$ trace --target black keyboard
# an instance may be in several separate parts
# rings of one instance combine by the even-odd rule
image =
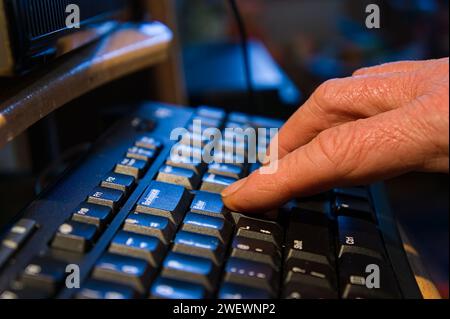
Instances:
[[[227,113],[220,109],[208,107],[192,109],[147,102],[136,113],[114,126],[98,141],[89,154],[54,185],[29,205],[1,235],[0,260],[0,299],[36,298],[129,299],[138,298],[199,299],[203,298],[246,299],[286,298],[290,299],[341,298],[417,298],[421,296],[408,263],[398,231],[381,184],[337,189],[313,197],[294,200],[277,210],[273,220],[258,215],[246,216],[229,210],[222,204],[220,192],[227,186],[258,168],[258,164],[213,162],[209,164],[192,160],[199,154],[189,145],[170,140],[170,134],[174,128],[182,127],[192,130],[193,119],[200,119],[208,127],[281,127],[282,121],[238,113]],[[191,156],[174,161],[170,154],[174,143],[190,151]],[[205,144],[201,137],[189,132],[184,140]],[[245,145],[235,145],[233,156],[245,156]]]

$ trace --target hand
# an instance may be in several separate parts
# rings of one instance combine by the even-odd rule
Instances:
[[[287,122],[278,133],[278,145],[279,155],[278,170],[273,174],[262,174],[258,171],[230,186],[222,194],[224,202],[231,210],[262,212],[275,208],[293,198],[312,195],[339,186],[360,185],[387,178],[411,171],[438,172],[449,172],[449,58],[438,60],[390,63],[356,71],[352,77],[330,80],[322,84],[309,99]]]

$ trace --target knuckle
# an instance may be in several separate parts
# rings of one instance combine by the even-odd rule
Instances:
[[[414,71],[416,72],[411,72],[406,74],[404,79],[401,83],[401,92],[404,92],[403,95],[410,99],[414,99],[415,98],[423,92],[428,84],[428,80],[426,76],[425,78],[422,73],[418,71]]]
[[[418,164],[422,162],[424,153],[421,144],[420,139],[415,131],[403,123],[395,124],[395,123],[389,126],[381,126],[378,131],[376,143],[378,148],[380,149],[382,153],[395,154],[392,160],[396,162],[402,167],[407,170],[415,168]]]
[[[416,141],[423,141],[422,145],[427,145],[430,153],[438,153],[443,151],[448,154],[449,126],[449,107],[448,100],[444,102],[439,94],[429,94],[418,99],[416,105],[417,107],[408,111],[411,112],[410,119],[411,125],[415,128],[410,134],[414,133]],[[448,98],[448,87],[446,95]]]
[[[322,83],[317,89],[314,95],[315,95],[317,99],[323,99],[327,100],[336,96],[337,87],[338,87],[341,80],[339,79],[331,79]]]
[[[370,131],[361,131],[359,128],[359,120],[345,125],[335,127],[332,131],[326,131],[317,136],[317,150],[328,163],[338,176],[344,177],[349,175],[356,170],[363,164],[369,150],[373,148],[370,146],[373,140]]]
[[[335,169],[340,168],[346,156],[346,151],[344,150],[348,148],[347,136],[341,134],[343,129],[339,126],[334,129],[329,131],[325,131],[317,136],[317,153],[322,155],[325,160]]]
[[[322,83],[315,91],[312,96],[313,103],[313,107],[310,111],[317,114],[323,114],[323,112],[330,112],[328,109],[334,107],[337,103],[336,99],[340,98],[339,92],[339,88],[342,80],[340,79],[331,79]]]

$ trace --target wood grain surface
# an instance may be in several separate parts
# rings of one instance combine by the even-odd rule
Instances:
[[[143,0],[145,8],[151,18],[156,19],[166,25],[172,30],[174,38],[168,57],[164,62],[159,64],[153,68],[153,76],[158,80],[151,85],[156,87],[157,97],[159,101],[173,104],[186,105],[188,101],[182,58],[182,50],[180,40],[178,24],[176,14],[176,7],[175,0],[162,0],[158,1],[150,0]]]
[[[148,67],[164,60],[167,56],[172,38],[172,32],[163,24],[154,21],[154,23],[124,24],[112,33],[96,42],[53,62],[42,69],[24,77],[13,79],[0,79],[0,148],[42,118],[74,99],[104,84],[134,72]]]

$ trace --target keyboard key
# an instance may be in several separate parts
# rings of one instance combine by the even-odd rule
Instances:
[[[182,136],[180,140],[180,144],[184,145],[196,148],[196,149],[201,148],[208,144],[210,140],[209,138],[201,133],[188,132]]]
[[[289,272],[289,273],[283,286],[282,298],[289,299],[337,299],[338,297],[337,291],[335,289],[328,280],[323,278],[310,276],[299,273]]]
[[[159,151],[162,147],[162,143],[154,138],[152,137],[146,136],[142,136],[135,142],[135,146],[142,148],[151,150],[155,151]]]
[[[336,277],[335,275],[336,271],[331,266],[322,263],[318,263],[303,259],[292,258],[288,258],[285,263],[284,268],[284,273],[287,274],[291,273],[296,274],[301,274],[327,280],[331,286],[336,287]]]
[[[41,290],[36,288],[28,287],[23,287],[22,284],[19,288],[15,287],[13,288],[15,289],[9,289],[5,290],[1,293],[0,294],[0,300],[17,300],[24,299],[28,300],[39,299],[48,299],[52,297],[52,294],[47,291]]]
[[[129,215],[125,221],[123,229],[127,231],[159,238],[164,244],[168,244],[173,236],[175,231],[172,223],[168,219],[164,217],[137,213],[136,212]]]
[[[176,160],[169,157],[166,162],[167,165],[174,167],[178,167],[188,169],[193,171],[197,174],[199,175],[203,174],[204,170],[205,170],[206,164],[204,163],[200,160],[195,160],[189,157],[185,157],[181,156],[182,157],[177,157]]]
[[[131,176],[137,179],[141,178],[144,174],[147,168],[147,162],[133,158],[125,158],[122,160],[116,165],[115,170],[116,173],[127,175]]]
[[[201,116],[195,116],[192,120],[190,124],[188,126],[188,130],[191,132],[202,132],[207,129],[210,128],[215,128],[220,129],[222,125],[222,121],[220,120],[210,118]]]
[[[254,288],[232,283],[225,282],[221,287],[218,294],[218,299],[270,299],[270,294],[265,290]]]
[[[94,204],[106,206],[111,208],[116,211],[122,203],[124,198],[124,192],[114,189],[107,188],[101,187],[95,187],[91,193],[88,198],[88,202]]]
[[[247,166],[247,162],[245,156],[228,152],[216,151],[213,155],[213,162],[217,163],[221,163],[230,164],[238,166],[242,168],[244,168]]]
[[[215,288],[215,284],[219,274],[218,268],[210,259],[194,256],[172,252],[169,252],[163,263],[162,277],[171,278],[200,284],[205,287],[209,291],[213,291]]]
[[[202,214],[206,214],[215,217],[224,217],[227,212],[227,210],[224,205],[220,194],[210,193],[211,192],[198,191],[195,196],[190,207],[191,211]]]
[[[35,221],[30,219],[21,219],[12,227],[2,241],[2,245],[10,248],[15,250],[19,249],[32,234],[34,231],[37,225]],[[0,263],[1,265],[1,260]]]
[[[371,206],[369,201],[361,199],[346,196],[338,195],[335,200],[334,206],[335,212],[337,216],[348,216],[367,220],[371,222],[376,222],[376,217],[374,212]]]
[[[236,235],[242,237],[252,238],[273,243],[275,245],[280,249],[282,244],[283,235],[282,231],[279,225],[273,222],[262,220],[241,215],[242,214],[232,213],[233,217],[235,221],[237,231]]]
[[[233,241],[232,246],[231,256],[234,257],[251,260],[267,264],[277,270],[280,266],[280,259],[281,255],[277,248],[273,244],[269,242],[251,238],[239,237],[235,237]]]
[[[105,177],[101,183],[101,186],[105,188],[109,188],[119,190],[127,194],[133,189],[135,185],[135,181],[134,177],[127,175],[120,174],[114,173],[110,173]]]
[[[134,147],[129,148],[126,155],[127,158],[131,158],[144,161],[148,164],[152,163],[156,156],[156,151],[151,149],[142,148],[134,146]]]
[[[70,251],[83,253],[89,250],[92,246],[97,236],[98,230],[96,226],[88,224],[70,221],[63,224],[59,227],[57,232],[52,242],[52,247],[56,248]]]
[[[157,178],[158,181],[184,186],[186,188],[191,190],[193,189],[197,189],[200,182],[200,176],[193,171],[188,169],[180,168],[164,165],[159,171]]]
[[[251,123],[254,127],[259,128],[264,128],[268,129],[273,128],[280,128],[283,126],[283,122],[280,120],[274,119],[258,116],[253,116],[251,119]]]
[[[225,118],[226,114],[224,110],[207,106],[201,106],[197,108],[197,112],[196,112],[198,116],[210,118],[222,121]]]
[[[200,121],[202,126],[206,127],[219,128],[222,126],[222,120],[209,117],[201,116],[202,115],[197,115],[193,117],[191,126],[194,122],[195,121]]]
[[[298,198],[295,204],[295,205],[298,209],[322,213],[326,215],[329,215],[331,210],[331,203],[328,197],[324,195],[319,195],[317,196],[310,197],[299,199]]]
[[[246,123],[241,123],[229,120],[229,121],[226,122],[224,126],[225,130],[228,129],[241,129],[245,131],[247,128],[253,129],[250,124]],[[236,137],[238,141],[244,141],[246,138],[244,133],[233,131],[233,133]]]
[[[226,222],[223,219],[209,216],[191,212],[189,212],[186,216],[183,222],[184,224],[183,226],[189,225],[194,226],[205,228],[218,230],[222,230],[224,227]]]
[[[369,289],[363,285],[347,284],[343,289],[342,298],[345,299],[395,299],[402,297],[396,293],[393,294],[382,289]]]
[[[96,279],[108,282],[112,282],[126,285],[131,287],[143,295],[149,287],[149,284],[154,274],[154,270],[145,260],[127,256],[124,256],[108,253],[101,257],[94,267],[93,278]]]
[[[90,224],[97,226],[99,228],[103,228],[110,220],[112,216],[112,209],[109,207],[88,203],[83,203],[77,208],[75,212],[72,216],[72,220],[78,222]]]
[[[258,135],[257,139],[258,143],[258,146],[261,152],[262,153],[266,153],[268,148],[269,148],[271,140],[272,140],[273,136],[270,135],[270,131],[266,131],[266,134],[264,135]]]
[[[131,288],[124,285],[110,283],[91,279],[84,284],[80,291],[76,296],[77,299],[102,299],[121,300],[125,300],[134,299],[140,297]]]
[[[351,299],[355,298],[359,299],[376,298],[398,298],[400,297],[395,277],[391,269],[386,263],[379,259],[363,255],[355,254],[347,254],[339,259],[338,265],[341,291],[341,297],[345,299]],[[377,267],[376,274],[373,267]],[[371,277],[367,276],[375,275]]]
[[[151,296],[154,298],[179,299],[203,299],[207,296],[205,288],[200,285],[183,281],[172,279],[160,277],[155,280],[155,281],[151,289]]]
[[[221,150],[226,153],[239,154],[237,155],[244,157],[244,159],[247,155],[248,146],[248,142],[233,134],[233,135],[229,134],[228,136],[226,135],[219,150]]]
[[[190,202],[190,193],[182,186],[165,183],[157,181],[152,181],[138,202],[136,209],[137,212],[162,216],[167,218],[177,226],[182,220]]]
[[[54,295],[59,287],[64,281],[66,277],[66,264],[48,257],[35,257],[26,267],[21,277],[20,281],[23,286],[38,289],[46,292],[50,295]]]
[[[189,232],[193,232],[217,237],[222,243],[228,243],[232,231],[232,227],[230,223],[226,220],[221,218],[213,217],[206,215],[189,212],[186,216],[183,222],[182,229]]]
[[[375,225],[367,221],[355,218],[343,216],[339,216],[337,219],[339,239],[338,250],[338,256],[341,257],[346,254],[360,254],[382,259],[385,255],[382,240],[379,232]]]
[[[179,253],[207,258],[213,260],[216,265],[220,265],[223,259],[225,250],[223,245],[217,237],[184,231],[180,230],[177,234],[174,241],[173,251]]]
[[[174,145],[171,150],[170,157],[171,162],[180,162],[186,159],[186,158],[190,159],[194,162],[201,162],[203,159],[204,149],[200,147],[195,147],[182,144],[178,143],[179,144]],[[177,165],[173,165],[171,166],[175,166]]]
[[[329,221],[327,217],[321,213],[299,210],[295,210],[291,213],[289,226],[286,235],[286,255],[288,258],[293,257],[301,259],[305,259],[326,264],[332,263],[334,254],[332,252],[332,241],[329,229]]]
[[[263,263],[230,257],[225,267],[225,276],[224,281],[232,283],[239,284],[265,290],[273,297],[278,289],[278,276],[274,269],[270,266]]]
[[[238,180],[230,177],[208,173],[203,177],[202,182],[201,190],[220,194],[223,190]]]
[[[233,112],[229,114],[228,119],[229,121],[236,122],[243,124],[245,124],[249,122],[250,121],[250,117],[247,115],[243,113],[235,112]]]
[[[244,175],[244,171],[241,167],[230,164],[214,163],[208,165],[208,173],[213,174],[230,177],[235,179],[239,179],[243,177]]]
[[[109,248],[109,252],[122,255],[145,259],[154,267],[157,267],[161,261],[165,248],[161,241],[158,238],[124,231],[120,231],[113,239]]]
[[[163,265],[165,269],[169,269],[174,270],[200,275],[207,276],[212,272],[214,266],[211,261],[207,259],[194,256],[190,256],[185,254],[170,252],[167,256],[165,260]]]
[[[246,124],[241,124],[233,122],[227,122],[225,126],[225,130],[223,132],[223,145],[222,149],[216,148],[216,151],[222,151],[229,154],[231,159],[231,154],[237,154],[241,157],[245,157],[249,149],[248,145],[257,145],[257,142],[253,128]],[[232,129],[229,131],[227,130]],[[233,150],[236,149],[236,151]]]

